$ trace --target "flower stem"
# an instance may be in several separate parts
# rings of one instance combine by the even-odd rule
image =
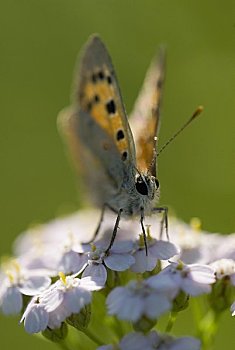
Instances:
[[[171,312],[170,315],[166,328],[167,329],[164,331],[169,332],[171,331],[176,320],[177,314],[179,313],[175,312]]]
[[[203,350],[207,350],[212,349],[213,342],[218,329],[218,325],[219,317],[220,315],[213,310],[210,309],[205,316],[198,325],[198,335],[200,338],[202,342],[202,348]]]
[[[71,350],[71,349],[65,341],[60,342],[58,343],[61,349],[64,350]]]
[[[103,345],[103,343],[100,339],[96,337],[97,336],[93,334],[90,330],[86,329],[82,331],[84,332],[82,333],[86,334],[86,336],[92,340],[92,341],[98,345]]]

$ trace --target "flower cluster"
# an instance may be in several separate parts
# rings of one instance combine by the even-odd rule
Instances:
[[[208,305],[216,316],[223,311],[230,308],[234,317],[235,313],[234,291],[235,280],[235,235],[231,235],[225,240],[220,234],[211,234],[201,231],[199,221],[194,219],[189,226],[174,218],[170,218],[170,240],[159,238],[161,222],[155,217],[146,218],[146,224],[148,255],[146,255],[145,247],[139,223],[135,221],[122,221],[115,241],[111,249],[107,252],[113,228],[114,218],[111,214],[107,214],[97,238],[90,243],[94,229],[97,212],[82,212],[60,219],[30,229],[19,236],[14,245],[14,257],[3,262],[0,274],[1,281],[0,290],[0,307],[4,314],[21,314],[21,319],[27,333],[49,332],[58,331],[68,324],[84,332],[90,325],[90,305],[95,305],[91,313],[96,313],[96,308],[105,306],[95,301],[97,295],[102,295],[105,299],[107,314],[120,322],[130,321],[135,332],[129,329],[117,338],[114,326],[112,336],[101,340],[91,336],[99,350],[126,349],[124,350],[144,349],[195,350],[200,348],[200,341],[191,337],[174,338],[169,333],[177,314],[188,306],[189,298],[207,294]],[[159,318],[168,312],[170,320],[166,328],[167,333],[156,332]],[[203,342],[203,335],[201,330],[201,339]],[[111,344],[114,339],[116,344]]]
[[[167,349],[170,350],[198,350],[200,347],[200,343],[197,339],[190,337],[183,337],[177,339],[171,336],[161,335],[154,331],[151,331],[148,335],[144,335],[136,332],[131,333],[126,336],[120,341],[118,349],[123,350],[140,350],[144,349],[151,350],[156,350],[154,349],[163,350]],[[110,345],[105,346],[101,346],[96,350],[116,350],[117,348]]]

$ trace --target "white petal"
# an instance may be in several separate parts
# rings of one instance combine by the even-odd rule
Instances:
[[[212,267],[205,265],[188,265],[188,266],[190,270],[190,278],[197,282],[202,283],[210,284],[215,282],[215,275],[214,270]]]
[[[24,322],[24,325],[26,332],[31,334],[40,332],[46,329],[48,324],[49,317],[48,314],[44,308],[39,306],[35,304],[35,306],[26,314]]]
[[[123,240],[121,241],[115,240],[113,245],[111,249],[111,252],[117,253],[121,254],[131,252],[133,248],[133,242],[129,240]]]
[[[149,248],[149,251],[151,255],[155,256],[156,259],[165,260],[167,260],[180,253],[180,249],[177,246],[172,243],[167,241],[159,240],[160,241],[156,241],[156,242],[153,246]]]
[[[51,285],[51,279],[47,276],[30,276],[19,289],[23,295],[33,296],[39,294]]]
[[[125,298],[129,296],[130,292],[129,292],[128,288],[124,287],[117,287],[111,291],[108,296],[106,300],[106,304],[108,308],[110,314],[114,314],[117,313],[122,306],[125,299]]]
[[[131,271],[136,272],[142,273],[146,271],[152,271],[156,266],[158,260],[157,260],[155,256],[151,255],[149,251],[149,255],[146,256],[146,254],[145,250],[139,250],[134,254],[135,262],[131,267]]]
[[[149,343],[149,341],[147,337],[140,333],[134,332],[129,334],[128,334],[121,340],[120,345],[120,349],[123,350],[144,350],[142,349],[149,350],[153,350],[153,349]]]
[[[191,337],[184,337],[174,340],[173,343],[169,346],[169,350],[200,350],[201,348],[201,344],[199,340],[195,338]]]
[[[171,309],[172,304],[171,303],[166,296],[159,294],[155,294],[157,293],[153,294],[152,294],[146,298],[145,303],[145,313],[149,318],[153,319],[157,318],[162,314]]]
[[[109,314],[114,314],[120,319],[125,320],[129,320],[134,322],[137,321],[144,312],[144,303],[138,295],[135,295],[135,292],[130,290],[128,287],[117,287],[110,293],[106,301],[107,306]]]
[[[155,331],[151,331],[148,335],[148,338],[150,343],[153,347],[153,349],[158,348],[158,346],[161,342],[162,340],[159,334]]]
[[[181,286],[180,286],[183,291],[192,296],[198,296],[196,295],[206,294],[210,293],[211,289],[211,286],[204,283],[199,283],[188,278],[183,278],[182,281]]]
[[[179,289],[181,280],[177,274],[176,279],[173,279],[171,274],[158,273],[160,274],[151,277],[147,279],[147,283],[150,287],[155,289],[158,292],[164,293],[170,297],[173,298],[178,294]]]
[[[51,312],[58,308],[61,304],[62,303],[64,298],[64,294],[63,291],[56,289],[54,289],[42,295],[41,302],[44,306],[47,312]]]
[[[78,253],[86,253],[90,251],[91,249],[91,248],[90,244],[76,243],[78,244],[74,244],[73,247],[73,251],[77,252]]]
[[[51,329],[55,329],[60,327],[62,322],[69,316],[71,315],[71,312],[66,309],[62,303],[57,309],[50,313],[49,314],[48,328],[49,326]]]
[[[113,253],[108,256],[104,258],[105,265],[112,270],[117,271],[123,271],[129,268],[135,261],[135,259],[129,254],[115,254]]]
[[[100,279],[98,277],[96,282],[94,279],[95,279],[94,275],[92,280],[91,277],[87,276],[89,277],[85,277],[81,279],[81,287],[85,288],[86,290],[93,291],[99,290],[103,288],[105,286],[103,285],[98,284],[100,283]]]
[[[1,304],[2,312],[7,315],[14,314],[16,314],[20,312],[22,308],[23,303],[22,296],[20,292],[17,287],[11,287],[6,290],[4,295],[2,295],[1,302]]]
[[[70,273],[74,273],[78,271],[83,267],[86,262],[87,264],[87,257],[84,255],[78,254],[77,252],[73,251],[69,251],[64,254],[60,262],[58,267],[58,271],[60,271],[66,274]]]
[[[138,273],[142,273],[146,271],[147,271],[148,263],[148,262],[145,251],[143,250],[139,250],[134,253],[134,255],[135,263],[130,267],[131,271]],[[156,259],[155,260],[156,262]]]
[[[230,276],[231,284],[235,286],[235,274],[233,274]]]
[[[113,315],[114,314],[118,313],[120,308],[122,308],[123,304],[123,302],[125,299],[125,298],[129,296],[129,292],[127,288],[123,287],[116,287],[116,288],[111,291],[113,292],[110,292],[106,300],[106,304],[108,309],[109,314]]]
[[[0,287],[0,304],[1,306],[2,298],[6,292],[7,290],[11,285],[10,280],[9,282],[9,278],[7,278],[4,274],[0,272],[0,282],[1,280]]]
[[[231,313],[232,311],[232,316],[235,316],[235,303],[234,301],[230,308]]]
[[[64,307],[71,313],[77,313],[86,305],[90,303],[91,299],[91,293],[79,287],[78,287],[70,290],[65,293],[63,303]]]
[[[144,304],[142,300],[137,296],[131,296],[133,297],[127,299],[123,304],[123,306],[119,311],[117,314],[117,317],[122,320],[128,320],[134,322],[138,321],[144,313]]]
[[[98,265],[94,263],[95,264],[88,265],[84,271],[82,275],[82,278],[86,277],[90,277],[90,279],[94,281],[97,285],[102,286],[104,286],[106,282],[107,278],[107,273],[106,268],[102,265],[104,264],[98,264]]]

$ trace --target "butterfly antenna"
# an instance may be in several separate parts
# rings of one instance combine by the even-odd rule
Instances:
[[[200,115],[204,108],[201,106],[199,106],[195,111],[193,114],[185,124],[169,139],[162,147],[157,154],[158,157],[166,147],[182,132],[194,119]]]
[[[153,155],[152,160],[148,168],[147,173],[152,175],[155,176],[156,176],[156,163],[157,149],[156,151],[157,147],[158,137],[156,136],[155,135],[154,140]]]
[[[137,172],[139,175],[143,180],[144,182],[144,178],[140,171],[139,171],[137,167],[134,167]]]

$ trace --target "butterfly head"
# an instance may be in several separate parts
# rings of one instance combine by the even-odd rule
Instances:
[[[152,200],[156,197],[159,197],[159,189],[160,185],[158,180],[156,177],[149,174],[144,174],[138,173],[136,176],[135,183],[135,187],[138,193],[143,196],[147,196],[150,200]]]

